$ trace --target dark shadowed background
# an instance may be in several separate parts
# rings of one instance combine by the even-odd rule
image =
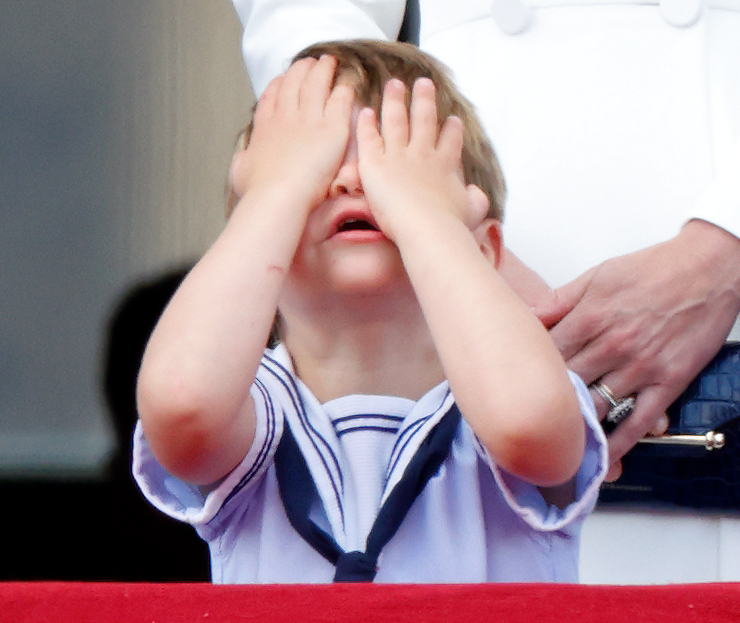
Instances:
[[[223,186],[237,130],[246,122],[252,98],[239,53],[239,24],[229,0],[97,2],[93,0],[5,0],[0,21],[0,325],[0,525],[11,546],[0,559],[0,579],[206,579],[205,549],[187,527],[180,531],[142,503],[128,472],[128,436],[134,421],[132,358],[178,276],[160,277],[197,259],[221,227]],[[119,320],[116,347],[111,346],[112,323],[118,311],[126,317]],[[104,381],[109,364],[108,385],[116,390],[106,399]]]

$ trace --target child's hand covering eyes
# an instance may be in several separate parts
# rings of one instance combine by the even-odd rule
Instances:
[[[420,78],[414,84],[411,107],[408,115],[405,103],[405,87],[400,80],[392,79],[385,85],[379,130],[374,110],[368,108],[361,110],[357,130],[360,172],[364,190],[374,216],[384,233],[395,240],[399,228],[413,227],[420,219],[429,218],[430,211],[441,210],[452,212],[472,230],[485,218],[488,208],[488,200],[482,191],[473,185],[466,186],[462,177],[461,155],[463,144],[463,127],[460,119],[453,116],[447,118],[438,132],[438,126],[435,85],[430,79]]]
[[[274,79],[263,93],[254,116],[254,128],[247,149],[236,155],[231,168],[231,182],[236,194],[240,197],[247,193],[289,193],[299,206],[301,197],[308,199],[308,210],[322,200],[341,163],[347,145],[354,92],[350,85],[339,83],[332,89],[336,60],[329,55],[320,59],[306,58],[295,62],[285,74]]]

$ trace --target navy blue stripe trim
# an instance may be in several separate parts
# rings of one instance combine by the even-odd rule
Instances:
[[[388,479],[398,463],[403,452],[415,435],[423,426],[429,420],[440,410],[445,401],[452,391],[448,389],[437,407],[433,410],[431,414],[419,419],[401,433],[398,438],[391,452],[391,458],[389,462],[389,466],[386,477]]]
[[[299,416],[301,423],[311,439],[311,435],[322,442],[333,463],[337,478],[341,484],[342,491],[343,489],[343,476],[340,468],[339,461],[330,445],[311,423],[307,415],[303,399],[292,374],[280,363],[266,354],[264,358],[277,367],[286,377],[287,381],[273,370],[265,365],[265,369],[271,373],[287,390],[291,398],[294,407]],[[324,461],[324,457],[315,441],[312,439],[313,445]],[[329,466],[325,463],[326,468],[329,472]]]
[[[359,427],[350,428],[337,432],[338,437],[341,437],[347,434],[356,432],[361,431],[372,431],[388,433],[394,434],[398,432],[398,428],[394,428],[375,426],[357,426]]]
[[[265,441],[260,449],[257,458],[252,466],[226,498],[220,507],[223,508],[249,483],[262,468],[269,454],[269,450],[274,443],[277,426],[274,407],[272,400],[263,383],[255,379],[255,384],[263,398],[267,414],[267,432]]]
[[[392,451],[386,478],[389,478],[391,473],[393,472],[397,465],[403,452],[418,431],[422,428],[425,423],[431,419],[432,414],[418,420],[403,431],[397,440]],[[403,438],[403,443],[400,442]]]
[[[395,416],[384,414],[369,414],[360,414],[345,416],[338,418],[334,419],[333,422],[336,425],[347,421],[359,419],[380,419],[387,420],[400,423],[404,420],[404,416]]]
[[[343,476],[339,466],[339,462],[331,447],[323,437],[311,424],[306,414],[305,406],[299,391],[291,374],[284,366],[266,354],[262,357],[283,373],[288,380],[287,381],[275,370],[264,364],[265,370],[272,374],[283,386],[287,391],[300,422],[317,452],[326,470],[330,475],[333,490],[340,513],[343,526],[345,525],[344,510],[341,500],[344,487]],[[328,455],[333,463],[337,475],[332,477],[332,471],[316,440],[320,440],[324,446]],[[286,419],[286,423],[289,427],[290,422]],[[336,479],[340,482],[337,488]]]

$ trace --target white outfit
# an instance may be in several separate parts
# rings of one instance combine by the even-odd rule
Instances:
[[[154,459],[138,426],[134,446],[134,476],[151,503],[173,517],[192,523],[211,548],[213,581],[219,583],[308,583],[331,582],[335,568],[310,547],[289,524],[278,492],[273,457],[287,420],[315,481],[321,499],[311,516],[345,551],[364,550],[364,542],[380,505],[395,486],[422,441],[455,402],[445,381],[417,401],[381,396],[347,396],[322,405],[292,373],[288,352],[281,346],[265,354],[251,392],[257,408],[256,440],[242,463],[209,496],[169,475]],[[606,443],[587,391],[578,377],[572,376],[588,428],[586,452],[577,479],[577,500],[563,511],[546,505],[537,488],[501,471],[493,462],[462,419],[447,459],[416,500],[400,528],[381,553],[376,582],[414,582],[553,581],[576,582],[581,522],[593,507],[608,461]]]
[[[556,288],[606,259],[642,249],[675,236],[686,221],[694,217],[710,221],[740,236],[740,0],[665,0],[661,2],[620,0],[420,0],[421,20],[420,47],[450,66],[459,89],[474,103],[500,159],[509,190],[505,222],[505,241],[518,257]],[[233,0],[244,26],[243,53],[255,91],[259,94],[272,77],[286,69],[292,56],[307,45],[321,40],[362,37],[395,39],[403,16],[405,0]]]

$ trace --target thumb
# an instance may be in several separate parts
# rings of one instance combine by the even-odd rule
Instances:
[[[556,325],[573,309],[583,296],[593,276],[595,269],[594,267],[574,280],[552,291],[551,296],[544,297],[538,301],[532,311],[548,330]]]
[[[466,225],[472,230],[476,228],[487,216],[489,209],[489,201],[488,197],[479,187],[474,184],[467,184],[466,189],[468,200],[468,212],[466,220]]]
[[[239,198],[244,194],[247,184],[247,180],[246,171],[248,167],[248,155],[246,150],[239,150],[233,155],[231,165],[229,172],[229,178],[230,190]]]

